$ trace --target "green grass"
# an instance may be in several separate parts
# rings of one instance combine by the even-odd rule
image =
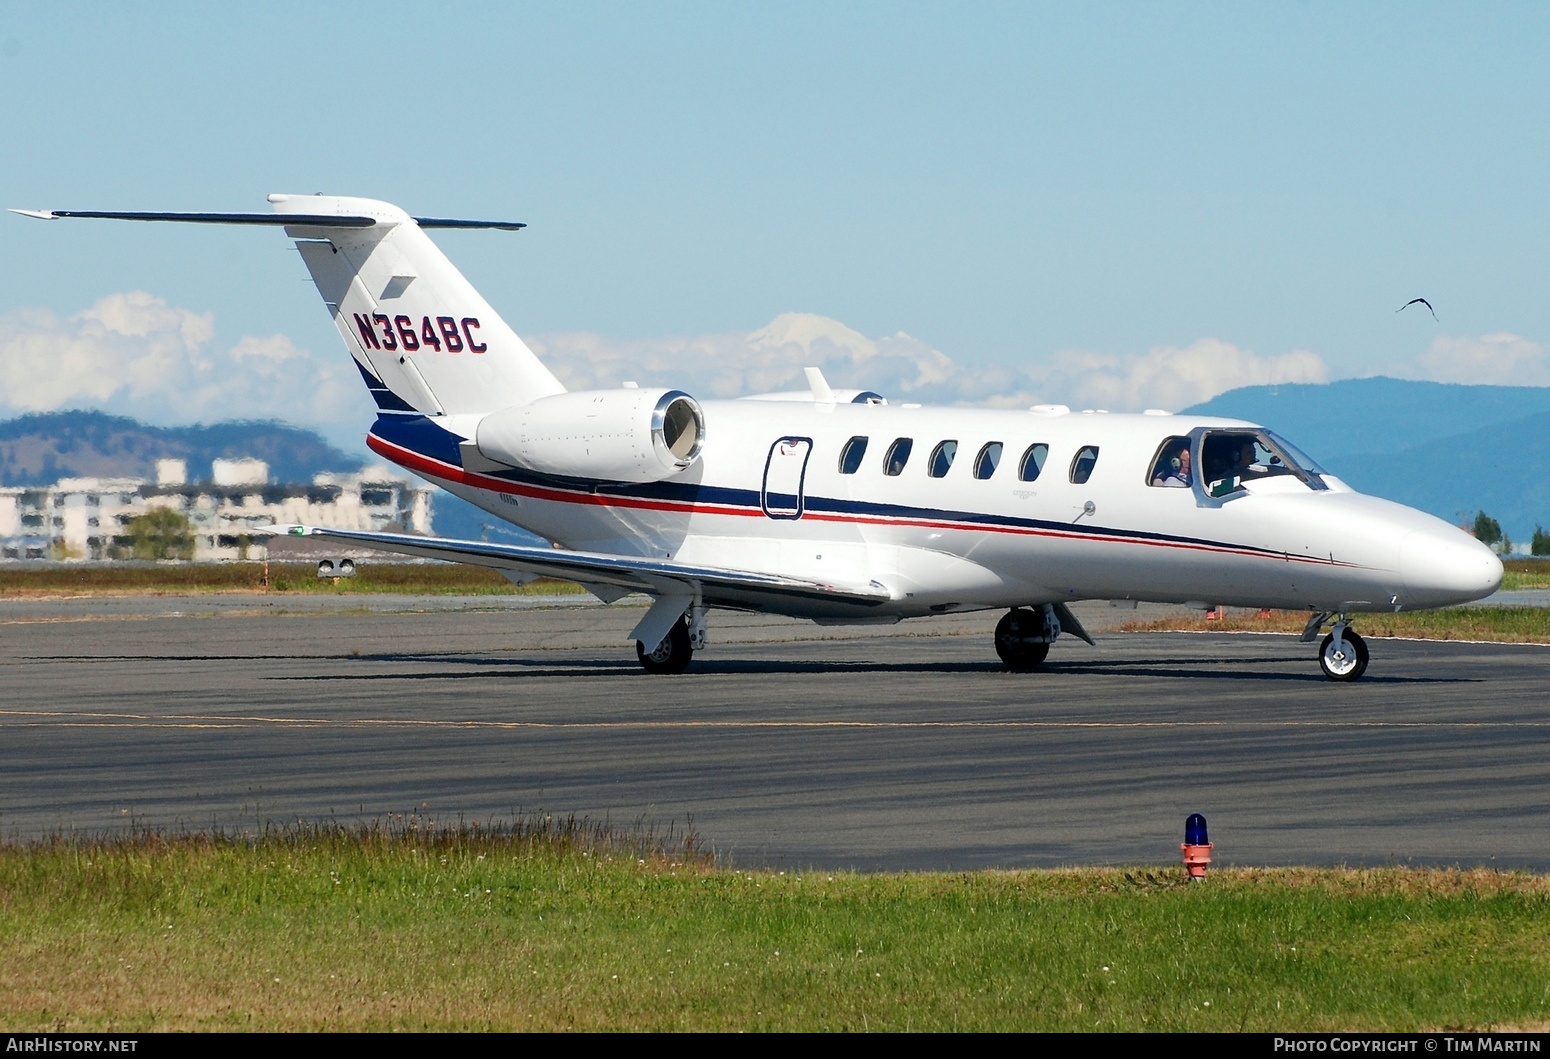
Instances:
[[[1545,1027],[1550,1006],[1550,885],[1539,876],[1483,872],[1219,870],[1203,885],[1182,884],[1178,869],[868,875],[818,872],[741,872],[712,865],[689,844],[616,837],[601,829],[542,821],[511,828],[295,828],[244,840],[233,836],[62,841],[0,849],[0,1026],[7,1030],[268,1029],[981,1029],[1276,1030]]]
[[[1550,561],[1543,559],[1506,559],[1504,563],[1504,575],[1501,587],[1504,590],[1517,590],[1550,588]]]
[[[1531,643],[1550,643],[1550,608],[1530,607],[1482,607],[1394,613],[1359,614],[1352,617],[1353,625],[1362,636]],[[1240,631],[1300,634],[1309,616],[1305,611],[1272,611],[1265,617],[1252,610],[1229,608],[1224,619],[1208,620],[1204,613],[1131,621],[1120,626],[1121,631],[1138,632],[1161,631]]]
[[[491,569],[466,565],[360,562],[354,577],[333,579],[318,578],[315,563],[274,563],[266,564],[258,562],[137,565],[99,564],[37,568],[0,566],[0,598],[71,595],[220,593],[241,592],[351,594],[391,593],[480,595],[569,594],[583,591],[573,583],[543,579],[518,587]]]

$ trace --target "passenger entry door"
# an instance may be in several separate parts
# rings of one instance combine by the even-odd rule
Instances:
[[[773,519],[799,520],[803,512],[805,471],[812,447],[811,438],[782,437],[772,445],[767,459],[761,493],[761,505],[766,515]]]

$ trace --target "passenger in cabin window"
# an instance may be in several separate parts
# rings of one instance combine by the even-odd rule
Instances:
[[[1171,487],[1176,488],[1189,487],[1191,483],[1191,457],[1188,443],[1165,451],[1158,461],[1150,484],[1155,487]]]

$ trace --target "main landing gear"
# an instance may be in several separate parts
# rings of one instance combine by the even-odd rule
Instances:
[[[641,664],[649,673],[676,674],[684,672],[690,663],[693,653],[686,624],[680,621],[673,625],[669,633],[655,649],[647,651],[642,641],[636,641],[637,656]]]
[[[1311,617],[1302,636],[1302,642],[1313,642],[1324,625],[1333,621],[1331,632],[1323,638],[1319,651],[1319,663],[1324,674],[1331,680],[1346,682],[1358,680],[1365,673],[1369,660],[1369,652],[1364,640],[1350,627],[1345,615],[1319,611]]]
[[[637,639],[636,648],[639,661],[648,672],[658,674],[678,674],[684,672],[690,664],[694,651],[706,646],[707,634],[703,607],[695,605],[672,625],[668,633],[654,649],[648,651],[645,644]]]
[[[1032,671],[1042,663],[1061,631],[1060,621],[1052,606],[1047,604],[1037,609],[1014,608],[1001,619],[995,630],[994,642],[997,653],[1007,668],[1015,672]]]

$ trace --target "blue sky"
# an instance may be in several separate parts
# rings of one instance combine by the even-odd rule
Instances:
[[[937,396],[982,402],[1001,383],[1018,399],[1111,394],[1140,407],[1157,372],[1134,374],[1154,350],[1194,351],[1194,369],[1240,383],[1306,352],[1329,379],[1385,372],[1462,381],[1549,383],[1550,306],[1544,296],[1550,253],[1550,9],[1540,5],[1123,4],[403,5],[32,4],[11,2],[0,39],[3,206],[258,210],[269,191],[366,194],[422,214],[512,217],[532,225],[523,234],[444,233],[437,240],[517,329],[591,380],[579,332],[610,345],[612,361],[655,349],[663,372],[706,378],[694,355],[747,359],[747,336],[801,313],[800,354],[823,360],[812,344],[909,339],[910,365],[935,355],[972,380]],[[188,355],[220,359],[246,339],[288,342],[307,355],[275,359],[297,373],[345,357],[296,257],[278,232],[9,219],[0,222],[0,378],[17,395],[50,347],[79,315],[110,296],[141,291],[210,327]],[[62,400],[176,419],[178,402],[101,387]],[[186,418],[211,418],[243,389],[226,385],[219,402],[184,406]],[[1126,385],[1091,388],[1079,365],[1099,364]],[[370,416],[350,402],[297,412],[304,422],[332,414]],[[1430,298],[1442,321],[1396,307],[1416,295]],[[857,374],[865,357],[829,353],[827,364]]]

